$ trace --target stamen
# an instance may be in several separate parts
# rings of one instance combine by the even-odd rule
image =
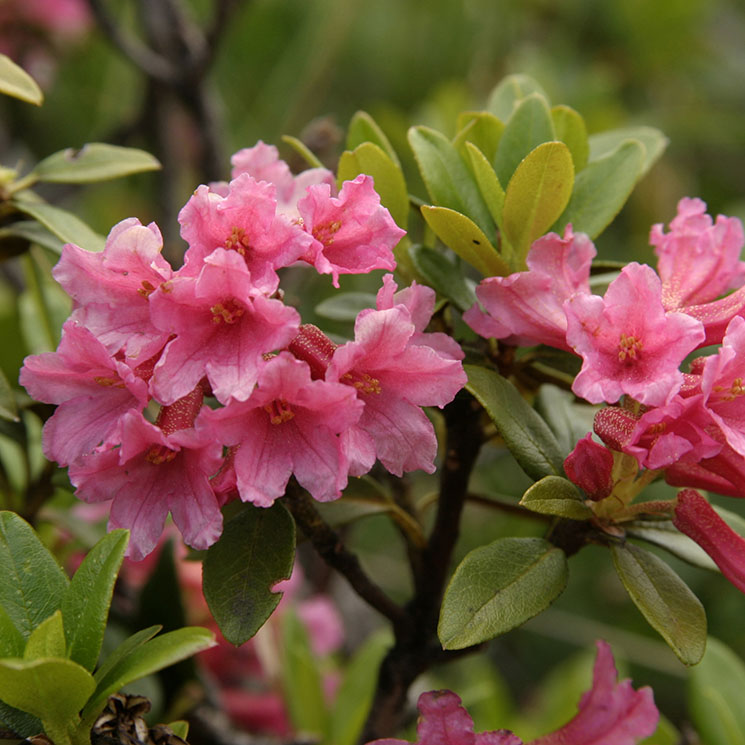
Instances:
[[[242,256],[245,257],[249,249],[250,251],[250,245],[244,229],[234,226],[229,237],[226,240],[224,245],[227,250],[234,250]]]
[[[153,292],[157,289],[147,280],[143,280],[140,288],[136,291],[141,295],[146,298]]]
[[[314,227],[312,234],[315,239],[327,246],[331,245],[334,241],[333,235],[341,228],[342,224],[339,220]]]
[[[279,425],[294,418],[294,413],[290,405],[284,399],[276,399],[263,407],[270,417],[270,422],[274,425]]]
[[[618,350],[618,358],[621,363],[627,361],[632,362],[637,360],[643,348],[643,344],[634,336],[628,336],[621,332]]]
[[[177,451],[172,450],[163,445],[153,445],[147,452],[145,456],[146,461],[155,465],[159,465],[170,462],[176,457]]]
[[[382,390],[379,380],[366,373],[349,372],[339,378],[341,381],[356,388],[359,392],[367,394],[380,394]]]
[[[234,324],[245,313],[245,308],[234,299],[231,298],[223,303],[218,303],[210,308],[213,315],[212,321],[217,324],[223,323],[230,324]]]

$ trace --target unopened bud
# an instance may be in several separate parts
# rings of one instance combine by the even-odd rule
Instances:
[[[588,433],[585,437],[578,442],[574,449],[564,461],[564,469],[569,479],[583,490],[589,499],[596,501],[602,500],[611,494],[613,487],[612,473],[614,461],[613,454],[605,447],[593,441],[592,434]]]
[[[309,365],[312,379],[324,379],[327,368],[337,346],[317,326],[310,324],[304,324],[299,327],[299,332],[288,346],[289,351],[297,358],[304,361]]]

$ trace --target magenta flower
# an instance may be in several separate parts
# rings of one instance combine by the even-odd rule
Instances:
[[[678,368],[683,359],[704,340],[704,330],[700,322],[682,313],[666,312],[662,306],[660,280],[651,268],[634,262],[626,266],[608,288],[604,297],[580,293],[574,295],[564,304],[567,320],[567,342],[583,359],[583,365],[572,386],[574,393],[593,403],[616,402],[624,393],[647,405],[662,405],[679,390],[683,382],[683,375]]]
[[[331,187],[325,183],[308,187],[307,195],[298,202],[298,210],[302,218],[304,228],[314,239],[306,258],[321,274],[332,274],[334,287],[339,287],[338,278],[340,274],[354,274],[367,273],[375,269],[395,270],[396,264],[392,249],[406,233],[395,224],[387,209],[382,206],[371,177],[361,173],[352,181],[344,182],[338,197],[332,196]]]
[[[125,364],[113,358],[91,332],[68,319],[63,328],[62,338],[57,351],[27,357],[20,372],[20,382],[34,399],[59,406],[45,424],[43,434],[43,450],[46,457],[65,466],[98,446],[114,443],[112,437],[122,416],[131,410],[140,411],[148,404],[147,385]]]
[[[614,485],[612,473],[614,460],[613,455],[610,450],[594,441],[590,432],[580,440],[564,462],[564,469],[567,476],[573,483],[583,489],[589,499],[596,501],[601,500],[610,495]]]
[[[206,258],[199,276],[195,278],[176,276],[151,298],[152,321],[166,334],[175,334],[155,367],[151,384],[153,395],[162,403],[169,404],[188,394],[206,374],[216,398],[223,404],[233,398],[245,401],[252,392],[260,369],[264,365],[263,355],[286,346],[296,334],[299,323],[298,313],[278,300],[258,295],[253,297],[253,282],[243,258],[234,251],[217,249]]]
[[[596,253],[594,245],[584,233],[574,234],[569,224],[562,238],[555,233],[549,233],[533,243],[526,260],[529,270],[512,274],[507,277],[493,277],[482,280],[476,291],[477,298],[486,310],[485,315],[476,304],[464,314],[464,320],[479,334],[487,338],[504,339],[508,344],[521,345],[545,344],[557,348],[572,351],[565,338],[567,325],[563,303],[577,293],[590,294],[589,275],[591,262]]]

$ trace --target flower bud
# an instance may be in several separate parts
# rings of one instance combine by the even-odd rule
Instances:
[[[312,324],[302,324],[297,335],[288,346],[289,351],[298,359],[305,361],[310,366],[312,379],[325,379],[326,370],[337,346],[317,327]]]
[[[593,441],[592,434],[588,433],[585,437],[578,442],[574,449],[564,461],[564,469],[569,479],[576,485],[583,489],[589,499],[596,501],[603,499],[611,494],[613,487],[612,471],[614,462],[613,455],[607,448]]]

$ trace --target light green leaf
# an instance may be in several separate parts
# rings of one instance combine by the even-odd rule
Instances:
[[[485,276],[505,276],[511,272],[508,265],[501,257],[488,238],[474,222],[464,214],[445,207],[425,206],[421,206],[421,212],[425,220],[439,238],[460,257],[474,267]]]
[[[92,672],[98,660],[115,583],[129,538],[129,531],[118,529],[104,536],[88,553],[73,577],[62,601],[62,614],[65,620],[65,633],[69,657]]]
[[[254,635],[274,611],[283,594],[271,590],[279,581],[290,577],[294,560],[295,544],[295,521],[279,502],[267,509],[246,505],[243,511],[228,522],[219,541],[208,550],[203,565],[203,588],[206,601],[225,638],[236,646],[242,644]]]
[[[161,169],[161,165],[155,157],[140,149],[112,145],[101,143],[88,143],[80,149],[69,148],[52,154],[37,164],[30,174],[40,181],[62,183],[85,183],[101,181],[117,178],[137,173]]]
[[[539,145],[556,139],[550,112],[546,99],[542,95],[534,93],[521,100],[508,121],[499,143],[494,161],[494,167],[501,184],[508,184],[517,167],[526,156]]]
[[[283,135],[281,140],[292,147],[308,164],[312,168],[325,168],[322,163],[314,153],[299,139],[288,135]]]
[[[555,133],[557,139],[565,143],[571,152],[575,173],[581,171],[587,164],[590,150],[587,129],[583,118],[578,112],[566,105],[557,105],[550,110]]]
[[[586,520],[592,518],[594,514],[591,508],[585,504],[576,486],[570,481],[562,477],[550,475],[545,477],[534,484],[526,491],[520,501],[521,505],[537,513],[546,514],[577,520]]]
[[[666,550],[675,556],[693,565],[714,571],[719,571],[718,567],[703,549],[691,539],[679,531],[670,520],[654,520],[644,521],[640,520],[628,523],[624,526],[628,536],[640,539]]]
[[[15,208],[39,222],[64,243],[73,243],[86,250],[97,252],[103,250],[105,243],[105,238],[94,231],[86,224],[70,212],[45,203],[28,199],[19,195],[11,202]]]
[[[40,245],[53,251],[58,254],[60,253],[64,244],[44,227],[40,223],[30,220],[23,220],[14,222],[4,227],[0,228],[0,239],[8,237],[15,237],[25,239],[31,243]]]
[[[160,632],[163,626],[159,625],[154,625],[137,632],[126,639],[122,643],[117,646],[115,650],[108,655],[102,664],[96,671],[94,677],[97,683],[109,675],[110,671],[116,668],[134,652]]]
[[[565,458],[574,448],[579,440],[593,430],[593,422],[596,409],[589,405],[576,403],[573,395],[568,391],[551,384],[545,384],[540,387],[535,402],[536,410],[546,422],[556,437],[562,454]]]
[[[410,248],[410,254],[417,272],[426,280],[427,284],[440,294],[450,299],[460,310],[464,311],[471,307],[476,301],[475,293],[464,279],[463,275],[450,259],[438,251],[421,245],[415,245]]]
[[[570,151],[563,142],[547,142],[535,148],[520,163],[509,182],[505,195],[502,218],[503,232],[515,251],[518,266],[522,267],[529,248],[535,240],[544,234],[562,213],[570,199],[574,182],[574,170]]]
[[[34,79],[5,54],[0,54],[0,93],[37,105],[41,105],[43,101],[43,93]]]
[[[705,655],[701,662],[690,671],[688,681],[688,709],[694,724],[702,739],[707,745],[745,745],[745,711],[742,700],[742,694],[745,689],[745,664],[731,649],[715,638],[709,636]]]
[[[654,734],[640,741],[639,745],[679,745],[683,739],[681,734],[671,722],[663,715],[661,715],[657,729]]]
[[[22,656],[26,660],[33,660],[41,658],[67,658],[62,613],[58,610],[34,629],[28,639]]]
[[[320,302],[315,308],[315,313],[322,317],[338,321],[354,321],[361,310],[376,308],[376,296],[371,293],[361,292],[343,292],[329,297]]]
[[[505,633],[545,610],[563,590],[566,584],[568,571],[564,552],[541,538],[514,538],[500,539],[470,552],[456,569],[445,591],[438,629],[439,639],[445,649],[461,649],[490,639]]]
[[[546,423],[520,394],[512,383],[494,371],[476,365],[464,365],[468,378],[467,388],[483,406],[498,429],[507,446],[517,461],[528,475],[537,480],[549,475],[560,476],[563,472],[563,456],[557,440]]]
[[[457,119],[457,134],[453,143],[464,159],[468,158],[466,146],[469,141],[484,154],[489,163],[493,162],[499,142],[505,127],[504,123],[488,112],[462,112]]]
[[[645,155],[640,177],[644,175],[665,151],[669,140],[660,130],[647,126],[633,126],[599,133],[591,135],[589,139],[590,161],[596,161],[612,153],[619,145],[628,140],[635,140],[641,142],[645,150]]]
[[[13,391],[3,371],[0,369],[0,419],[13,422],[19,422],[18,410]]]
[[[468,141],[465,145],[471,168],[473,172],[478,186],[494,221],[501,229],[502,223],[502,216],[505,194],[491,163],[477,147]]]
[[[364,111],[357,111],[353,116],[350,122],[347,133],[346,142],[346,149],[353,150],[365,142],[370,142],[379,146],[400,169],[401,164],[398,156],[387,137],[372,116]]]
[[[186,720],[177,720],[170,722],[166,725],[175,735],[183,740],[187,740],[189,729],[189,722]]]
[[[629,595],[651,626],[660,634],[683,663],[687,665],[695,665],[702,659],[706,644],[706,617],[704,609],[700,602],[683,581],[666,563],[653,554],[630,544],[610,546],[616,570]]]
[[[522,74],[514,74],[506,77],[496,86],[489,96],[486,109],[502,121],[507,121],[513,113],[516,104],[532,93],[537,93],[548,100],[548,96],[538,82],[528,75]]]
[[[645,158],[645,147],[637,140],[626,140],[610,153],[590,162],[576,177],[573,194],[564,212],[558,220],[554,228],[560,234],[567,224],[571,223],[575,232],[583,232],[593,239],[612,221],[625,203],[638,180],[641,176]]]
[[[0,604],[26,640],[36,627],[61,607],[61,602],[68,585],[68,579],[51,554],[43,545],[29,524],[13,512],[1,511],[0,519]]]

